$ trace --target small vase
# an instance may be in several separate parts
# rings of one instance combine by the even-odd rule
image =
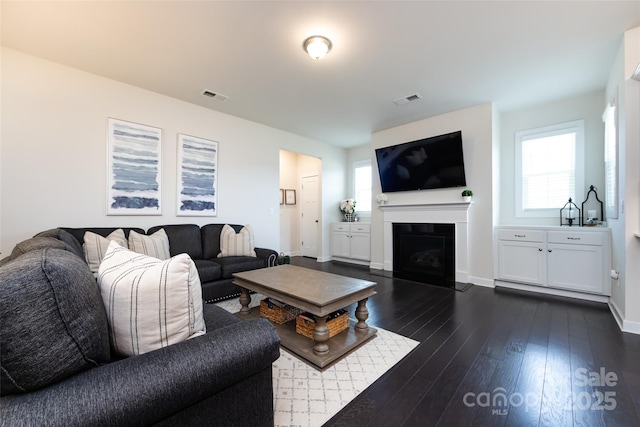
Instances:
[[[463,197],[463,202],[471,202],[472,198],[471,196],[463,196],[462,199]]]
[[[353,213],[345,213],[344,216],[346,222],[354,222],[355,216],[355,214]]]

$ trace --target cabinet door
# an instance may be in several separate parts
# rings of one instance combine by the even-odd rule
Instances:
[[[603,250],[602,246],[559,244],[548,244],[548,285],[552,287],[584,292],[596,293],[600,294],[604,292],[604,287]]]
[[[332,234],[332,256],[337,257],[350,258],[350,232],[334,231]]]
[[[503,280],[540,285],[546,285],[546,256],[543,243],[537,242],[503,241],[498,241],[498,266],[499,264],[498,278]]]
[[[351,258],[360,260],[369,261],[370,259],[370,233],[351,233]]]

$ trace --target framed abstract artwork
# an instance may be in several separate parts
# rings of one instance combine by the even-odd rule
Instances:
[[[108,147],[107,210],[107,215],[161,215],[161,145],[162,129],[112,118],[108,118],[108,132],[107,143]]]
[[[290,205],[295,205],[296,203],[296,194],[294,189],[285,189],[285,204]]]
[[[182,134],[178,134],[177,173],[177,216],[217,216],[217,178],[218,142]]]

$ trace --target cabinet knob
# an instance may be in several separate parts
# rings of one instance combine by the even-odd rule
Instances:
[[[537,249],[540,251],[543,251],[543,249],[541,248]]]
[[[548,252],[551,253],[552,251],[553,250],[549,249]]]

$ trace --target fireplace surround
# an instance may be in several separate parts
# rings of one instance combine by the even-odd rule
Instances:
[[[394,272],[393,241],[393,224],[425,224],[429,223],[438,224],[453,224],[455,231],[454,239],[455,255],[455,282],[468,283],[468,209],[471,204],[470,202],[460,202],[456,203],[450,203],[399,205],[385,205],[379,206],[383,213],[383,247],[384,253],[383,270]]]

